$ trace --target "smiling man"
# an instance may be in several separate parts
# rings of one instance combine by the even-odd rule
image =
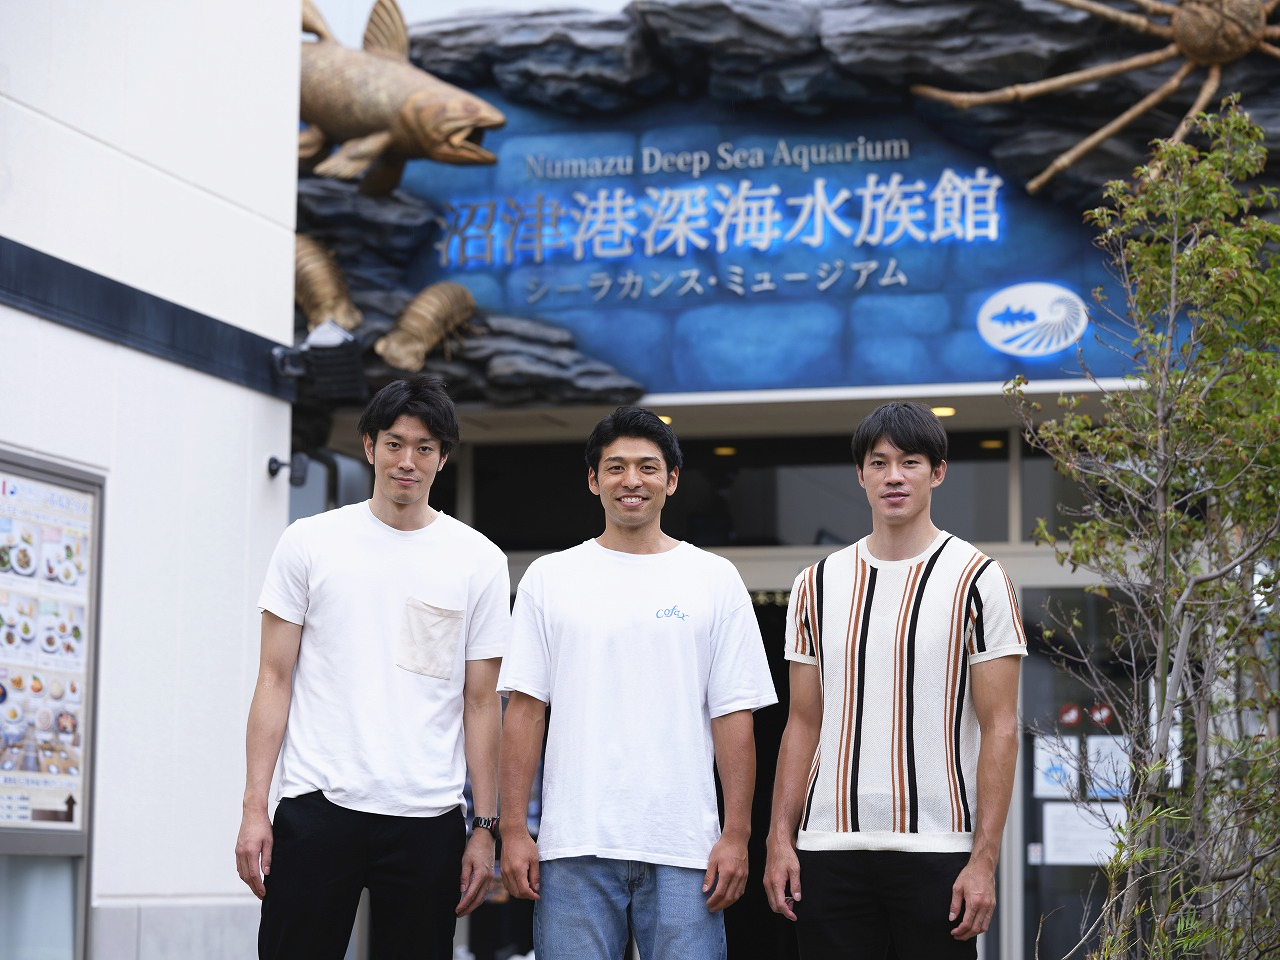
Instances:
[[[788,611],[785,656],[790,662],[790,711],[779,754],[765,877],[771,908],[797,923],[801,957],[884,960],[892,947],[898,960],[976,958],[975,936],[987,930],[995,904],[995,869],[1013,784],[1018,744],[1017,704],[1020,660],[1027,647],[1011,583],[1001,566],[971,545],[938,529],[931,520],[931,497],[946,475],[947,436],[937,417],[922,404],[897,402],[880,406],[859,425],[851,442],[858,476],[871,506],[872,534],[801,572],[793,586]]]
[[[420,376],[391,382],[371,399],[358,425],[374,478],[371,500],[297,521],[286,530],[273,555],[259,603],[262,613],[261,666],[248,720],[246,788],[236,854],[238,874],[262,901],[259,957],[322,960],[344,957],[362,889],[370,890],[372,953],[381,960],[452,958],[455,918],[477,908],[491,882],[496,831],[500,699],[494,691],[509,626],[509,579],[506,558],[488,539],[428,505],[431,486],[460,436],[453,403],[438,380]],[[279,802],[273,824],[268,818],[268,792],[278,755],[280,759]],[[463,787],[469,772],[476,815],[467,841]]]
[[[745,884],[755,766],[752,710],[777,702],[751,600],[732,563],[665,535],[660,522],[665,499],[676,492],[682,457],[675,435],[655,414],[642,408],[622,407],[599,422],[586,444],[587,483],[604,508],[604,532],[597,538],[530,564],[517,593],[511,643],[497,686],[510,697],[504,722],[501,784],[504,803],[502,877],[511,895],[534,900],[534,953],[555,960],[622,960],[631,930],[645,960],[723,960],[726,950],[722,910],[740,898]],[[547,740],[540,836],[533,842],[524,817],[541,749],[548,703],[553,715]],[[723,833],[718,816],[712,758],[724,791]]]

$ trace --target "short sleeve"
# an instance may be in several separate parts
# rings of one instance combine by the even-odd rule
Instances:
[[[511,617],[510,641],[500,671],[497,689],[502,695],[517,691],[550,704],[550,657],[543,614],[535,598],[538,591],[531,589],[531,583],[540,580],[532,566],[526,573],[518,591]]]
[[[707,695],[709,715],[713,718],[743,710],[754,710],[778,702],[756,615],[747,591],[735,569],[731,567],[725,575],[726,606],[731,610],[717,624],[712,638],[710,672]]]
[[[475,660],[502,657],[506,654],[510,630],[510,585],[509,570],[505,556],[498,554],[497,559],[484,571],[477,575],[478,589],[472,592],[464,659]]]
[[[271,558],[258,604],[260,610],[271,613],[282,619],[295,624],[303,624],[309,605],[308,583],[310,567],[310,558],[297,521],[284,531]]]
[[[817,567],[808,567],[796,577],[789,597],[786,623],[784,656],[787,660],[809,664],[817,664],[817,626],[819,614],[815,600],[814,581]]]
[[[1015,588],[1000,563],[992,559],[980,572],[970,588],[968,600],[968,643],[970,663],[978,663],[1006,656],[1025,656],[1028,652],[1026,636],[1018,607]]]

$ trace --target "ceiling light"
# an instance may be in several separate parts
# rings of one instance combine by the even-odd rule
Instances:
[[[1004,448],[1004,441],[1001,439],[984,439],[979,442],[979,448],[987,450],[998,450]]]
[[[730,446],[718,446],[713,448],[713,452],[715,456],[730,457],[735,456],[737,453],[736,447]]]
[[[932,413],[936,416],[940,418],[950,417],[956,415],[956,410],[954,407],[946,406],[935,406],[930,408]]]

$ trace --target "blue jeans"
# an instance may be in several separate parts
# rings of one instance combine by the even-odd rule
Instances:
[[[722,912],[708,913],[705,903],[709,895],[702,892],[704,870],[587,856],[543,861],[540,865],[540,897],[534,909],[534,951],[539,960],[623,960],[627,946],[629,922],[643,960],[726,960],[726,944]]]

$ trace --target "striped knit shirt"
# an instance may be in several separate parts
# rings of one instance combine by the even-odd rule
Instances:
[[[967,852],[972,849],[980,733],[970,691],[970,666],[984,661],[1028,652],[1012,584],[1001,565],[968,543],[943,532],[917,558],[888,562],[872,557],[865,539],[802,571],[793,585],[788,612],[785,658],[818,666],[824,702],[819,744],[810,768],[797,846],[809,850],[862,849],[919,852]]]

